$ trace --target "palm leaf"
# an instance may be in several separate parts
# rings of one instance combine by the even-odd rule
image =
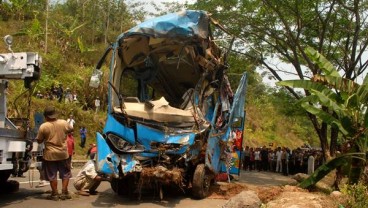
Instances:
[[[319,68],[323,71],[325,75],[330,76],[337,77],[341,77],[340,75],[333,65],[321,54],[313,48],[311,47],[307,47],[305,50],[305,52],[309,58],[311,58],[314,63],[318,65]]]
[[[359,100],[362,104],[367,105],[368,103],[368,83],[363,82],[363,84],[358,88],[357,93]],[[368,77],[367,75],[366,77]]]
[[[339,129],[344,135],[348,135],[349,133],[343,126],[341,123],[341,121],[337,119],[330,114],[326,112],[319,108],[317,108],[313,106],[308,103],[302,103],[302,107],[307,111],[312,114],[316,116],[325,122],[330,125],[336,125]]]
[[[314,91],[313,89],[312,93],[318,97],[320,104],[327,107],[331,110],[339,114],[340,113],[344,110],[339,106],[339,105],[340,104],[336,103],[337,97],[335,96],[331,96],[330,94],[330,97],[323,93],[324,92]],[[333,95],[337,95],[335,94],[333,93]],[[330,98],[332,97],[333,99]]]
[[[345,103],[345,107],[348,109],[358,109],[359,111],[360,107],[360,102],[359,102],[357,94],[354,94],[352,95],[347,99]]]
[[[363,85],[368,85],[368,76],[366,75],[363,81]]]
[[[303,181],[299,184],[299,187],[303,188],[307,188],[312,186],[314,185],[323,178],[329,173],[333,170],[344,165],[344,164],[348,164],[350,159],[354,157],[354,158],[363,159],[364,155],[364,153],[349,153],[341,156],[337,157],[322,165],[318,168],[316,170],[312,175]]]
[[[317,104],[319,101],[317,96],[312,94],[312,95],[307,96],[302,98],[297,101],[297,104],[301,105],[303,103],[312,103]]]
[[[344,78],[331,76],[319,75],[314,75],[312,79],[315,82],[317,82],[335,89],[339,91],[343,91],[348,93],[350,94],[354,92],[359,88],[359,84],[358,84],[351,80]]]
[[[294,88],[302,88],[306,90],[313,90],[311,89],[318,91],[324,91],[322,90],[332,91],[321,83],[314,82],[310,80],[284,80],[286,81],[281,81],[276,83],[276,85],[281,86],[286,86]]]

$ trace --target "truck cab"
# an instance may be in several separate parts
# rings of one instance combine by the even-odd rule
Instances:
[[[29,127],[29,118],[9,118],[7,115],[7,94],[8,82],[11,80],[24,80],[24,87],[30,90],[32,82],[39,79],[40,73],[41,58],[38,53],[30,52],[14,52],[11,48],[13,41],[12,36],[8,35],[3,37],[8,49],[8,53],[0,53],[0,187],[6,187],[8,180],[14,169],[19,169],[20,172],[24,172],[28,170],[30,157],[29,156],[32,150],[32,134]]]

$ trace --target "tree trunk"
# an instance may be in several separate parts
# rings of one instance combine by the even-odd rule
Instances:
[[[342,172],[342,168],[341,166],[336,168],[336,173],[334,182],[333,186],[335,190],[340,190],[339,185],[342,180],[343,176]]]
[[[322,122],[320,131],[319,136],[320,141],[323,154],[323,158],[324,162],[330,159],[329,148],[327,136],[328,125],[324,122]]]
[[[335,157],[336,156],[337,144],[338,132],[339,132],[338,128],[332,127],[331,126],[331,130],[330,147],[330,153],[331,157]]]
[[[316,116],[309,113],[308,114],[308,115],[310,119],[311,120],[316,132],[317,132],[322,150],[323,156],[323,160],[325,161],[330,158],[328,143],[327,136],[327,124],[325,123],[319,124],[317,119]]]

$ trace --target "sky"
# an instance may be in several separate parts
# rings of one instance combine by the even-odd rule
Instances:
[[[129,5],[131,3],[143,2],[144,3],[144,7],[143,8],[149,12],[154,12],[152,13],[158,12],[153,9],[155,8],[151,6],[152,1],[158,5],[162,3],[171,2],[179,2],[183,3],[187,2],[189,3],[193,3],[197,0],[126,0],[126,3]],[[149,16],[148,18],[150,18]]]

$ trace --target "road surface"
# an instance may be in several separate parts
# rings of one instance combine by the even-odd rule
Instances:
[[[46,197],[51,189],[47,186],[40,188],[35,188],[39,181],[38,182],[39,175],[37,170],[31,170],[25,173],[26,178],[12,178],[10,179],[20,181],[20,188],[18,192],[10,194],[6,194],[0,195],[0,207],[13,208],[51,208],[94,207],[133,207],[146,208],[167,207],[188,208],[209,207],[214,208],[221,207],[228,201],[224,199],[208,199],[196,200],[191,198],[190,194],[165,195],[163,200],[161,201],[153,193],[149,195],[144,195],[141,200],[133,199],[122,197],[114,193],[110,187],[109,182],[102,182],[97,190],[99,193],[98,195],[84,196],[74,195],[72,200],[60,201],[55,201],[47,200]],[[292,182],[292,178],[281,176],[283,175],[267,172],[248,172],[242,171],[240,176],[237,182],[245,183],[246,185],[263,186],[284,185]],[[77,192],[73,186],[73,179],[70,180],[69,187],[70,192]],[[76,167],[72,171],[74,176],[76,176],[80,168]],[[59,193],[61,189],[61,181],[58,182]]]

